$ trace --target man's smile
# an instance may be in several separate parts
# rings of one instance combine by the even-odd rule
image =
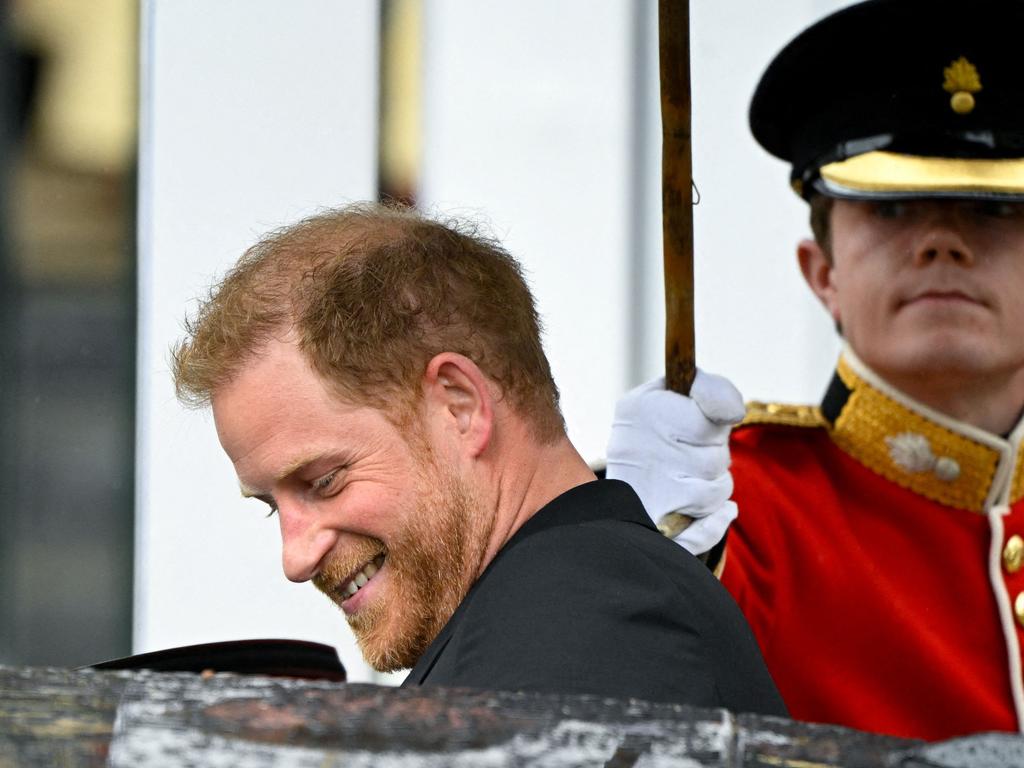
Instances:
[[[354,571],[352,575],[339,584],[334,591],[342,601],[346,602],[355,595],[377,574],[382,567],[385,559],[385,554],[381,553]]]
[[[315,587],[327,596],[347,614],[352,614],[359,610],[365,596],[360,598],[360,592],[364,592],[371,581],[375,583],[388,555],[388,551],[381,541],[368,538],[353,545],[350,551],[336,553],[311,580]]]

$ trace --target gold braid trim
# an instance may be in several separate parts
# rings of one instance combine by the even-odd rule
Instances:
[[[907,489],[948,506],[982,513],[1000,460],[1000,452],[936,423],[890,398],[860,378],[842,358],[838,366],[839,377],[852,392],[831,430],[831,437],[840,448],[872,471]],[[955,478],[942,479],[937,472],[924,469],[913,471],[895,462],[889,440],[907,434],[925,438],[934,457],[953,461],[958,469]],[[1023,473],[1018,462],[1018,477]]]
[[[1010,502],[1014,503],[1024,497],[1024,446],[1017,446],[1017,459],[1015,471],[1011,486],[1010,498]]]
[[[760,425],[764,424],[803,427],[819,427],[826,426],[826,422],[818,406],[759,402],[751,401],[746,404],[746,415],[737,428],[753,425]]]

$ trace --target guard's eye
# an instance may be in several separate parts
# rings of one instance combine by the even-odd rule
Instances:
[[[1017,202],[998,200],[985,200],[974,203],[974,211],[979,215],[990,218],[1014,218],[1024,215],[1024,205]]]
[[[909,205],[905,201],[897,200],[887,200],[874,203],[873,210],[876,216],[885,219],[897,219],[907,215]]]

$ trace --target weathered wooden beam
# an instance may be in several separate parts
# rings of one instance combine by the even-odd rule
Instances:
[[[985,749],[1000,748],[1000,756],[1024,755],[1024,738],[1011,736],[990,737],[989,746],[969,753],[975,762],[935,762],[936,754],[921,753],[921,743],[839,728],[676,705],[577,696],[501,693],[448,689],[405,689],[222,674],[205,676],[184,673],[82,672],[54,669],[0,668],[0,766],[116,766],[234,765],[257,766],[490,766],[672,766],[816,768],[886,766],[984,766]],[[928,745],[947,750],[940,759],[965,760],[962,745]]]

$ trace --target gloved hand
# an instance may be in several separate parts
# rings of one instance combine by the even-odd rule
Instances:
[[[707,552],[720,541],[737,514],[736,504],[729,500],[733,490],[728,443],[731,427],[742,419],[745,411],[741,394],[727,379],[698,370],[689,397],[665,390],[664,378],[658,378],[626,393],[617,403],[607,451],[607,477],[628,482],[638,494],[656,524],[666,512],[677,511],[695,520],[674,540],[695,555]]]

